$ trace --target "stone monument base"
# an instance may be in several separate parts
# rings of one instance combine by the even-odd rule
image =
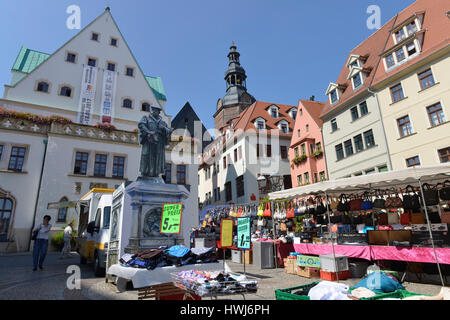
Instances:
[[[161,184],[162,178],[141,178],[127,186],[124,191],[126,199],[123,210],[128,210],[132,211],[131,218],[131,230],[127,245],[124,250],[127,253],[133,254],[140,250],[160,247],[161,246],[172,246],[178,244],[184,244],[183,229],[183,218],[182,220],[179,234],[160,234],[161,217],[163,205],[167,203],[182,203],[184,208],[184,201],[189,197],[189,193],[183,185]],[[188,213],[183,211],[183,215]]]

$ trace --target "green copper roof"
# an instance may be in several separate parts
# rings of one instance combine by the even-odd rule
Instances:
[[[18,71],[26,73],[30,73],[32,71],[48,58],[50,55],[48,54],[29,49],[23,46],[22,47],[17,57],[12,69]]]
[[[13,70],[22,72],[27,74],[31,72],[36,68],[50,56],[50,54],[43,53],[38,51],[32,50],[23,46],[22,47],[18,55],[12,68]],[[145,76],[146,79],[153,91],[157,99],[167,101],[161,77],[157,77]]]
[[[162,100],[166,101],[167,100],[166,97],[162,82],[162,78],[158,77],[144,76],[151,87],[155,95],[158,100]]]

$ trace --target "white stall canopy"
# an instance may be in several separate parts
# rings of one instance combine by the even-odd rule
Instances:
[[[426,183],[435,184],[446,180],[450,180],[450,163],[442,163],[442,164],[414,167],[396,171],[391,171],[340,179],[331,181],[326,181],[305,186],[274,192],[269,194],[269,200],[286,199],[291,199],[310,195],[327,193],[330,196],[336,196],[345,193],[370,191],[378,189],[401,188],[403,189],[410,185],[418,188],[420,179],[422,184]]]

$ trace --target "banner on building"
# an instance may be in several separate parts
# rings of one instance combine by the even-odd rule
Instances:
[[[101,106],[100,123],[112,123],[113,119],[113,114],[114,100],[116,88],[117,78],[117,73],[113,71],[105,70],[104,73],[103,83],[102,96]]]
[[[79,104],[78,113],[78,123],[86,125],[90,125],[91,123],[94,104],[95,99],[96,87],[97,74],[98,68],[86,65],[84,67],[81,85]]]

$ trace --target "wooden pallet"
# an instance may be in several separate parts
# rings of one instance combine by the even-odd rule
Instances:
[[[140,288],[138,290],[138,300],[151,299],[159,300],[163,297],[173,296],[178,295],[183,295],[183,300],[194,300],[190,293],[176,286],[171,282]]]

